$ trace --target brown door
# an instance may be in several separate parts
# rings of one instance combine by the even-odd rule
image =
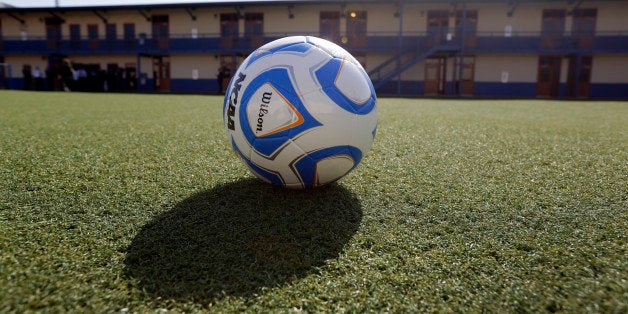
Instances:
[[[425,60],[425,65],[424,95],[445,95],[446,71],[446,57],[437,57],[435,58],[429,58]]]
[[[156,48],[161,49],[165,49],[169,48],[169,15],[155,15],[151,17],[152,23],[152,34],[154,41],[155,39]]]
[[[561,46],[564,31],[565,27],[565,10],[559,9],[547,9],[543,11],[542,19],[541,40],[541,48],[557,48]]]
[[[73,49],[80,49],[81,47],[81,33],[80,24],[71,24],[69,25],[70,37],[70,47]]]
[[[99,48],[99,44],[98,25],[96,24],[89,24],[87,25],[88,33],[88,48],[92,50],[95,50]]]
[[[464,27],[464,43],[466,47],[473,48],[476,46],[477,36],[477,30],[478,12],[475,10],[471,10],[466,12],[464,16],[464,26],[463,28],[463,11],[456,11],[456,38],[462,38],[463,33],[462,33]]]
[[[153,56],[153,69],[154,91],[170,91],[170,67],[169,56]]]
[[[52,50],[59,49],[61,44],[62,33],[61,26],[62,20],[56,17],[51,17],[49,18],[45,18],[46,32],[47,48]]]
[[[327,40],[337,43],[339,42],[340,36],[339,28],[340,24],[340,13],[336,11],[325,11],[320,13],[320,30],[319,28],[320,37]]]
[[[125,63],[125,67],[126,87],[125,87],[127,91],[136,91],[137,89],[137,73],[136,64],[134,63]]]
[[[117,42],[117,27],[115,23],[107,23],[105,26],[105,40],[107,48],[112,49],[113,49],[117,48],[116,44]]]
[[[124,48],[127,49],[133,49],[135,46],[135,24],[133,23],[124,23]]]
[[[436,11],[428,10],[427,29],[427,42],[428,46],[435,46],[447,43],[446,42],[446,36],[448,31],[449,23],[449,12],[445,10],[440,10]]]
[[[540,56],[539,59],[537,83],[537,87],[536,90],[537,96],[554,98],[559,96],[560,69],[561,65],[561,56]]]
[[[472,96],[474,93],[474,74],[475,56],[465,56],[463,61],[462,70],[462,88],[461,95],[466,96]],[[460,81],[458,81],[455,87],[459,88]],[[460,92],[458,88],[455,92],[456,93]]]
[[[591,83],[592,57],[590,54],[585,56],[580,56],[580,61],[578,56],[571,56],[569,59],[569,66],[567,84],[567,97],[574,98],[588,98]]]
[[[366,11],[353,11],[348,13],[346,22],[347,36],[347,44],[351,47],[365,47],[367,43],[367,31],[366,27],[367,23],[367,15]]]
[[[236,41],[238,37],[239,30],[238,23],[238,13],[224,13],[220,15],[221,31],[221,35],[220,42],[221,48],[234,48],[236,45]]]
[[[573,14],[572,27],[572,38],[576,44],[576,48],[592,48],[594,43],[595,27],[596,23],[597,9],[576,9]]]
[[[260,46],[264,43],[263,18],[263,13],[245,13],[245,37],[248,42],[250,48],[255,49]]]

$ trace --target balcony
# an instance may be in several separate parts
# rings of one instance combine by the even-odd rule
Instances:
[[[563,34],[542,34],[539,32],[520,32],[509,34],[502,32],[481,32],[477,34],[477,41],[475,47],[468,47],[468,53],[522,53],[565,54],[581,52],[586,53],[628,53],[628,31],[607,31],[605,32],[597,32],[592,36],[576,36],[568,32]]]
[[[146,34],[140,34],[134,38],[119,38],[107,40],[103,38],[93,39],[84,38],[72,39],[65,37],[55,40],[31,36],[27,38],[6,36],[0,41],[0,54],[125,54],[148,53],[236,53],[247,54],[262,44],[285,36],[302,35],[320,36],[318,32],[306,33],[283,32],[279,33],[265,33],[261,36],[249,37],[220,37],[219,33],[192,34],[171,34],[166,38],[154,38]],[[496,32],[479,32],[466,37],[464,48],[467,54],[496,53],[524,53],[565,54],[578,52],[587,53],[628,53],[628,31],[616,31],[598,32],[593,36],[577,38],[568,33],[549,36],[540,32],[514,32],[510,33]],[[341,34],[339,44],[353,53],[393,53],[413,47],[424,48],[429,45],[448,45],[462,47],[456,29],[450,29],[440,33],[414,32],[404,32],[401,37],[395,32],[371,32],[357,38]]]

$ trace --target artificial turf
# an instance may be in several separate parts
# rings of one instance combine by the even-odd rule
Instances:
[[[353,172],[331,187],[302,192],[276,189],[253,178],[228,145],[221,120],[222,97],[212,96],[59,93],[1,91],[0,100],[0,312],[48,311],[107,312],[201,311],[416,312],[627,312],[628,103],[622,102],[526,100],[486,100],[380,99],[378,133],[372,149]]]

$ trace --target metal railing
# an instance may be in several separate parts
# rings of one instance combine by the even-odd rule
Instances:
[[[114,37],[104,35],[97,38],[88,38],[87,36],[73,37],[66,35],[51,39],[44,36],[32,36],[25,34],[14,36],[3,36],[0,40],[0,53],[52,53],[56,52],[71,53],[130,53],[152,51],[177,52],[232,52],[247,53],[264,43],[286,36],[307,35],[325,37],[318,32],[268,32],[254,36],[241,36],[225,37],[218,33],[173,33],[166,37],[156,37],[142,33],[131,37],[120,34]],[[628,30],[598,31],[592,34],[579,33],[570,31],[553,34],[539,31],[503,31],[494,31],[466,32],[464,46],[469,53],[498,52],[522,52],[565,51],[576,49],[588,49],[594,52],[628,52]],[[408,31],[401,33],[390,31],[376,31],[360,36],[344,33],[333,36],[339,40],[339,44],[352,51],[397,53],[411,47],[418,47],[422,43],[462,45],[459,29],[449,28],[436,31]]]

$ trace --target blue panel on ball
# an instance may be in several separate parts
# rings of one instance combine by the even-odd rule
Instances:
[[[315,151],[298,160],[293,166],[293,170],[298,172],[306,188],[312,188],[315,186],[316,168],[317,163],[322,160],[333,156],[344,155],[350,155],[354,161],[354,165],[348,172],[352,171],[360,162],[362,158],[362,152],[357,148],[353,146],[336,146]]]
[[[274,152],[286,142],[291,134],[299,133],[314,127],[323,125],[315,119],[306,109],[294,89],[287,69],[283,68],[273,68],[255,77],[247,87],[242,96],[239,110],[240,124],[244,135],[247,140],[257,151],[266,156],[270,156]],[[267,83],[273,85],[294,107],[299,112],[303,118],[303,123],[290,128],[265,137],[265,139],[279,139],[271,141],[260,141],[260,145],[255,143],[257,138],[251,129],[246,111],[247,105],[255,103],[251,98],[254,93],[263,85]]]
[[[337,77],[342,64],[343,60],[338,58],[333,58],[322,67],[315,72],[317,78],[327,96],[331,98],[339,106],[347,111],[361,115],[365,115],[372,111],[376,103],[375,97],[371,97],[366,103],[357,104],[343,94],[336,86],[334,83]],[[375,95],[375,92],[370,80],[366,74],[367,73],[361,73],[367,81],[371,91],[371,95]]]
[[[274,185],[280,186],[284,187],[284,183],[280,175],[278,174],[262,168],[258,166],[251,161],[245,156],[241,152],[238,148],[234,140],[232,138],[232,144],[233,148],[238,154],[247,164],[250,168],[250,170],[254,172],[261,177],[265,178],[270,181]]]
[[[297,52],[302,53],[306,52],[313,47],[311,44],[304,42],[298,42],[300,43],[289,44],[284,46],[280,46],[271,50],[275,51],[288,52]]]
[[[266,152],[270,151],[271,152],[265,155],[270,156],[276,149],[280,147],[289,140],[287,137],[275,137],[271,136],[266,138],[258,138],[254,139],[253,145],[254,149],[260,152]]]
[[[274,53],[278,51],[295,52],[303,53],[307,51],[312,48],[312,45],[304,42],[297,43],[292,43],[279,46],[273,48],[268,50],[257,50],[252,53],[246,66],[245,69],[252,64],[258,60],[263,57]]]

